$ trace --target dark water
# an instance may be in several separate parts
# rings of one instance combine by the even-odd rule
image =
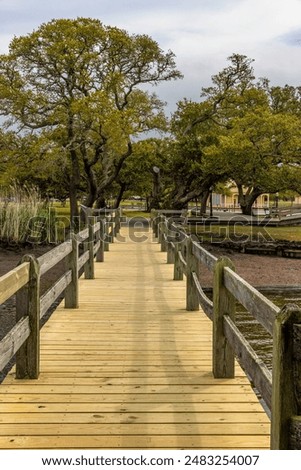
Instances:
[[[236,321],[237,325],[259,357],[263,360],[269,369],[272,369],[272,355],[273,349],[272,338],[270,334],[256,321],[252,315],[245,311],[243,307],[238,303],[236,313]],[[301,308],[301,294],[296,294],[291,296],[285,295],[266,295],[272,302],[281,308],[284,304],[293,303],[299,305]]]

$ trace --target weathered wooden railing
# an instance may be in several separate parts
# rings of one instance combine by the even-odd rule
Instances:
[[[0,342],[0,370],[1,372],[16,354],[16,378],[20,379],[25,378],[35,379],[39,376],[40,364],[40,321],[59,296],[64,293],[66,308],[78,308],[78,284],[79,274],[83,271],[86,279],[94,279],[94,258],[99,262],[104,261],[104,251],[108,251],[109,245],[120,230],[120,210],[114,211],[110,210],[96,216],[88,216],[87,221],[88,227],[78,233],[71,233],[68,240],[36,259],[33,255],[25,255],[17,267],[0,278],[0,305],[16,293],[16,324]],[[40,290],[40,278],[62,260],[66,261],[64,273],[45,294],[41,295]]]
[[[280,309],[235,272],[235,267],[229,258],[223,257],[218,259],[202,247],[194,236],[188,236],[182,227],[174,223],[174,218],[181,215],[174,212],[169,218],[159,213],[153,223],[153,229],[161,246],[161,251],[167,251],[167,263],[174,263],[174,280],[181,280],[186,274],[187,284],[186,307],[190,311],[197,310],[201,304],[204,311],[213,322],[213,375],[217,378],[234,378],[234,362],[236,356],[250,379],[263,398],[268,408],[271,419],[271,449],[301,449],[301,309],[293,304],[289,304]],[[236,301],[242,304],[273,337],[273,360],[272,373],[256,353],[235,323],[235,311]],[[213,273],[213,301],[208,298],[199,282],[199,272],[203,264]]]

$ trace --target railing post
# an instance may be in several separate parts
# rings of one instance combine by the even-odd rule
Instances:
[[[162,244],[163,230],[162,225],[163,227],[163,217],[161,213],[159,216],[159,218],[157,228],[157,233],[158,243],[161,244]]]
[[[21,347],[16,354],[16,379],[22,379],[27,378],[34,379],[38,378],[40,370],[40,271],[39,264],[33,255],[25,255],[22,259],[21,263],[30,262],[29,283],[16,294],[16,320],[19,321],[22,317],[27,316],[29,317],[30,334],[26,341]]]
[[[300,387],[301,369],[300,365],[301,351],[299,334],[301,322],[301,310],[298,306],[291,304],[283,307],[275,319],[273,331],[273,363],[272,386],[271,438],[271,450],[287,450],[293,448],[300,449],[301,445],[300,440],[300,426],[297,439],[299,445],[295,447],[291,444],[295,439],[291,432],[292,418],[298,415],[298,400],[300,405]]]
[[[105,215],[103,221],[104,219],[104,251],[109,251],[109,242],[110,244],[109,235],[110,223],[109,218],[107,215]]]
[[[176,280],[183,280],[183,271],[181,262],[179,254],[180,254],[181,249],[181,245],[178,243],[175,244],[174,261],[174,274],[173,279]]]
[[[153,233],[154,231],[155,238],[159,238],[159,222],[161,218],[160,217],[158,213],[155,213],[153,220],[152,218]]]
[[[235,375],[235,356],[232,348],[224,334],[223,319],[224,315],[228,315],[234,322],[235,318],[235,306],[236,302],[234,296],[228,291],[224,285],[223,276],[224,278],[224,267],[230,267],[234,272],[235,268],[230,258],[223,257],[218,259],[215,265],[214,272],[213,299],[213,374],[215,378],[233,378]]]
[[[175,244],[171,243],[173,242],[169,240],[167,240],[167,264],[174,264],[175,260],[175,254],[176,248]]]
[[[117,208],[115,214],[115,236],[117,236],[120,231],[120,227],[121,213],[121,209],[119,208]]]
[[[75,233],[71,231],[72,251],[66,259],[66,266],[67,270],[71,270],[72,275],[72,279],[70,283],[65,290],[65,308],[78,308],[79,305],[78,298],[78,248],[79,244]]]
[[[193,277],[193,273],[199,274],[199,263],[196,257],[194,256],[192,251],[193,247],[193,241],[191,237],[187,238],[187,243],[186,260],[187,264],[186,283],[186,310],[190,311],[194,311],[199,310],[199,297],[198,293]]]
[[[165,217],[164,216],[161,225],[161,241],[160,239],[161,245],[161,252],[167,252],[167,225]]]
[[[116,235],[116,211],[114,211],[114,215],[113,217],[113,212],[110,212],[111,217],[110,224],[111,230],[109,236],[109,241],[110,243],[114,243],[114,239]]]
[[[97,233],[97,241],[101,242],[98,250],[96,254],[96,262],[103,262],[104,260],[104,241],[105,233],[104,224],[104,220],[99,217],[97,218],[100,225],[100,228],[98,232]]]
[[[85,279],[94,279],[94,217],[89,217],[88,222],[88,226],[89,232],[88,241],[85,241],[84,244],[87,248],[85,250],[89,251],[89,258],[87,262],[85,263],[84,267]]]

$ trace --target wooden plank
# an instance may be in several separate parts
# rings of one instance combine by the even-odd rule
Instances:
[[[168,403],[140,403],[122,402],[117,407],[115,403],[86,402],[82,403],[72,403],[66,402],[48,403],[47,401],[38,403],[0,403],[0,414],[6,414],[8,418],[10,414],[23,413],[78,413],[99,413],[116,414],[123,413],[156,414],[157,419],[159,419],[158,414],[165,413],[188,413],[189,415],[193,412],[197,419],[207,419],[205,415],[211,416],[213,414],[221,417],[221,419],[226,415],[232,420],[237,421],[243,414],[245,418],[245,422],[250,422],[258,420],[268,422],[267,416],[258,402],[250,403],[205,403],[203,402],[199,403],[195,402],[191,403]]]
[[[20,265],[6,274],[0,277],[0,305],[4,302],[17,292],[17,291],[23,287],[28,283],[29,279],[29,272],[30,266],[29,262],[25,262]]]
[[[79,243],[83,243],[89,236],[89,229],[87,228],[79,232],[76,236]]]
[[[245,308],[263,325],[270,334],[273,334],[273,326],[276,315],[279,313],[280,309],[262,294],[236,273],[231,268],[224,268],[224,282],[226,287]]]
[[[234,385],[232,381],[225,379],[215,379],[211,376],[198,377],[196,374],[194,377],[188,377],[184,375],[179,377],[161,377],[145,376],[145,375],[137,378],[128,376],[121,378],[112,376],[108,377],[86,377],[76,376],[76,382],[78,386],[92,386],[96,384],[108,384],[112,387],[119,386],[127,386],[136,385],[145,386],[145,384],[153,386],[164,385],[164,386],[187,385],[191,386],[198,385],[207,389],[208,386],[215,386],[220,392],[228,385],[232,387],[243,385],[249,386],[249,383],[246,377],[237,378]],[[74,377],[50,377],[44,374],[39,378],[39,382],[38,386],[43,385],[70,385],[74,384]],[[14,384],[14,377],[10,376],[6,381],[6,385],[10,384]],[[31,381],[24,380],[22,385],[32,385]]]
[[[268,449],[269,445],[269,436],[254,435],[234,436],[215,435],[203,436],[193,435],[189,436],[167,435],[162,439],[162,435],[134,436],[97,436],[78,435],[74,436],[47,436],[47,438],[40,436],[27,436],[0,437],[0,448],[3,449],[92,449],[150,449],[179,449],[179,441],[182,449],[259,449]]]
[[[71,253],[72,247],[71,240],[68,240],[41,256],[37,260],[40,267],[40,274],[42,275],[44,274]]]
[[[193,278],[199,297],[199,302],[203,310],[206,314],[210,320],[213,320],[213,302],[208,298],[203,290],[199,281],[199,278],[196,273],[193,273]]]
[[[29,317],[25,317],[19,321],[0,342],[0,370],[2,370],[12,358],[29,336],[30,332],[29,321]]]
[[[102,403],[116,403],[114,404],[137,403],[145,404],[154,403],[187,403],[191,404],[198,403],[222,403],[226,404],[243,403],[258,403],[257,397],[250,389],[249,393],[231,393],[227,394],[219,393],[205,393],[201,394],[181,393],[175,393],[171,394],[167,391],[154,395],[153,393],[143,394],[129,394],[125,397],[123,393],[111,393],[106,394],[102,393],[89,393],[83,394],[77,393],[77,387],[73,386],[73,390],[69,393],[62,393],[56,394],[51,392],[51,387],[48,387],[48,393],[36,392],[32,394],[30,390],[26,393],[22,392],[12,392],[0,393],[0,403],[46,403],[97,403],[100,399]]]
[[[184,371],[191,366],[186,366],[184,370],[174,370],[167,368],[164,373],[160,372],[159,368],[149,371],[143,372],[135,369],[118,367],[118,366],[88,367],[77,368],[70,366],[70,371],[67,366],[60,366],[55,363],[52,365],[47,366],[43,364],[43,374],[45,377],[72,378],[74,377],[74,372],[76,372],[76,378],[94,378],[96,379],[110,376],[113,379],[124,377],[126,371],[127,373],[127,378],[130,379],[134,378],[143,379],[145,383],[149,377],[161,379],[162,378],[186,377],[188,372]],[[199,372],[195,372],[196,376],[202,376],[202,374],[209,374],[211,368],[210,364],[206,365],[202,364],[199,368]],[[238,368],[236,371],[236,377],[244,382],[246,379],[243,372]],[[12,371],[8,377],[12,376],[14,379],[14,374]],[[9,383],[9,379],[7,379],[7,383]]]
[[[94,231],[94,233],[98,233],[96,232],[100,231],[101,227],[101,222],[96,222],[93,227]]]
[[[81,255],[78,260],[78,270],[79,270],[88,262],[89,258],[90,254],[89,256],[89,251],[87,251]]]
[[[137,395],[150,393],[157,394],[163,393],[178,394],[182,394],[199,395],[211,393],[225,396],[228,395],[242,393],[252,393],[250,389],[249,385],[243,385],[239,384],[235,385],[207,385],[203,387],[197,384],[177,385],[169,385],[167,386],[154,384],[150,385],[112,385],[110,381],[103,383],[99,380],[98,385],[96,380],[93,385],[83,385],[77,384],[76,389],[78,394],[95,394],[99,393],[106,394],[133,394]],[[42,383],[34,384],[30,381],[24,381],[22,384],[23,393],[36,394],[40,394],[47,393],[51,388],[52,394],[71,394],[74,390],[74,384],[70,385],[62,385],[52,384],[51,387]],[[14,385],[7,385],[3,383],[0,388],[0,395],[11,393],[17,393],[20,389],[18,384]]]
[[[179,250],[179,255],[178,253],[180,264],[181,262],[181,268],[184,274],[187,275],[187,263],[184,258],[181,252]]]
[[[130,347],[121,347],[119,351],[115,351],[118,345],[106,348],[98,351],[94,351],[86,350],[85,356],[86,360],[97,360],[101,361],[111,357],[113,360],[119,358],[122,364],[122,355],[126,354],[130,357],[137,357],[138,350],[137,346],[137,352],[133,355]],[[53,360],[60,359],[65,353],[65,358],[70,361],[79,360],[83,357],[83,353],[79,351],[66,350],[50,351],[48,350],[43,352],[42,358],[46,360]],[[176,354],[172,350],[164,349],[162,347],[162,352],[159,354],[154,345],[153,347],[149,347],[144,350],[141,350],[141,358],[148,359],[148,355],[156,355],[161,358],[165,357],[167,360],[172,355],[176,358]],[[183,356],[198,358],[201,354],[205,359],[210,359],[213,353],[208,349],[199,349],[183,348]]]
[[[89,369],[93,370],[99,368],[99,366],[107,365],[111,367],[116,366],[120,367],[120,365],[127,367],[133,365],[133,360],[127,361],[126,360],[123,364],[119,361],[113,360],[108,359],[103,361],[91,360],[84,361],[76,360],[72,361],[64,360],[54,360],[53,357],[49,357],[49,360],[43,359],[43,367],[47,370],[60,367],[65,369],[68,368],[68,364],[74,371],[77,367],[79,371],[83,369],[85,370]],[[208,368],[208,370],[212,369],[212,359],[206,359],[201,361],[190,360],[180,361],[183,367],[189,366],[198,365],[203,368]],[[179,360],[170,361],[172,360],[165,361],[159,360],[152,361],[154,366],[163,367],[170,367],[179,365]],[[149,359],[145,360],[135,360],[135,367],[144,366],[142,367],[147,367],[149,363]]]
[[[97,344],[93,346],[88,343],[84,344],[78,344],[78,348],[73,343],[62,348],[58,343],[55,351],[53,345],[49,348],[44,347],[43,350],[45,354],[53,354],[57,355],[64,354],[76,354],[77,349],[81,355],[84,349],[86,354],[87,355],[92,354],[101,356],[104,351],[110,352],[117,354],[123,351],[132,351],[133,342],[126,341],[122,342],[109,342],[105,344],[101,343],[101,347],[97,348]],[[146,342],[145,348],[143,348],[143,343],[135,342],[136,350],[140,349],[142,354],[145,354],[150,352],[156,354],[161,354],[170,352],[174,353],[175,342],[170,341],[165,344],[158,340],[156,341]],[[200,345],[183,341],[179,341],[183,351],[198,352],[207,352],[210,357],[211,349],[211,343],[208,342],[206,345]],[[160,347],[160,353],[156,348],[156,346]],[[116,347],[119,347],[119,351],[116,351]]]
[[[72,273],[70,269],[69,271],[64,274],[40,299],[40,318],[42,318],[47,311],[60,295],[72,281]]]
[[[66,364],[59,362],[49,361],[43,360],[42,363],[44,373],[55,373],[56,371],[61,374],[63,371],[73,373],[77,370],[79,376],[84,373],[94,373],[100,376],[103,374],[112,374],[114,377],[116,372],[119,374],[123,370],[128,373],[139,373],[144,370],[145,374],[158,373],[171,375],[174,374],[185,374],[191,371],[195,371],[199,373],[209,373],[212,369],[212,361],[201,361],[197,363],[183,363],[179,371],[179,364],[164,364],[165,368],[162,368],[162,363],[154,364],[151,368],[148,363],[142,362],[142,364],[136,364],[128,363],[119,364],[114,361],[112,362],[105,362],[88,365],[80,363],[75,364],[71,364],[66,360]],[[236,368],[236,377],[239,373],[239,376],[244,375],[240,368]]]
[[[203,423],[199,424],[195,423],[188,424],[182,423],[178,426],[174,424],[148,423],[147,427],[143,424],[128,423],[108,424],[101,426],[97,423],[84,424],[78,423],[75,427],[73,423],[61,423],[58,425],[45,423],[41,426],[38,424],[15,424],[2,424],[0,427],[0,436],[33,436],[38,434],[39,436],[60,435],[67,435],[71,436],[86,435],[92,436],[99,435],[107,436],[112,435],[126,436],[133,435],[159,435],[163,436],[171,434],[179,436],[196,434],[200,436],[213,435],[226,435],[231,436],[239,434],[241,436],[246,435],[250,436],[259,434],[269,436],[270,434],[269,424],[263,423],[251,423],[243,425],[240,423],[225,424],[227,423],[211,424]]]
[[[5,425],[16,424],[71,424],[92,424],[117,425],[130,424],[134,425],[138,424],[151,425],[159,424],[165,428],[166,424],[171,425],[194,424],[198,425],[203,424],[209,425],[210,424],[239,424],[244,427],[250,424],[265,424],[268,428],[269,433],[269,424],[264,413],[258,416],[254,413],[220,413],[196,413],[192,411],[179,412],[175,413],[173,411],[169,412],[155,411],[135,413],[115,412],[109,413],[104,410],[98,413],[94,411],[77,413],[65,412],[58,413],[42,412],[40,408],[40,412],[30,413],[20,413],[16,412],[10,413],[2,413],[0,417],[0,423]],[[237,432],[235,426],[232,432]]]
[[[115,359],[119,358],[121,361],[126,353],[128,359],[137,357],[138,350],[134,353],[128,348],[122,348],[118,351],[114,348],[107,348],[105,352],[101,350],[97,352],[94,351],[90,353],[86,350],[85,357],[88,360],[93,360],[94,357],[96,361],[97,360],[101,360],[101,358],[105,359],[107,356]],[[140,351],[139,352],[140,359],[144,357],[148,359],[149,354],[161,358],[164,353],[164,358],[172,357],[177,358],[177,354],[172,350],[167,350],[160,352],[157,351],[154,346]],[[210,349],[204,350],[198,350],[182,349],[183,357],[199,358],[201,352],[203,357],[211,358],[212,355]],[[68,360],[80,360],[83,356],[82,352],[77,353],[70,351],[65,352],[65,356],[69,355]],[[62,358],[62,355],[55,351],[53,351],[51,356]],[[50,359],[47,356],[46,359]]]
[[[218,259],[209,252],[202,247],[197,241],[193,241],[193,244],[192,251],[194,255],[201,263],[205,264],[205,265],[212,273],[214,270],[215,264],[217,260]]]
[[[242,366],[252,380],[255,387],[259,390],[269,409],[271,410],[272,391],[272,376],[271,372],[264,363],[258,356],[233,322],[228,316],[224,316],[224,326],[225,334],[231,345]]]

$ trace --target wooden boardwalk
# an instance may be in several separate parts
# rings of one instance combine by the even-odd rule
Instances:
[[[0,386],[0,449],[47,449],[51,448],[74,449],[120,448],[229,449],[269,449],[270,423],[238,364],[235,379],[213,379],[211,371],[211,323],[202,312],[186,312],[185,307],[185,281],[172,281],[173,266],[166,264],[166,253],[161,253],[150,232],[136,234],[136,240],[129,236],[129,229],[123,228],[121,233],[127,240],[112,243],[103,263],[96,263],[95,280],[80,280],[80,308],[75,310],[59,306],[41,332],[41,374],[38,380],[15,380],[13,371]]]

